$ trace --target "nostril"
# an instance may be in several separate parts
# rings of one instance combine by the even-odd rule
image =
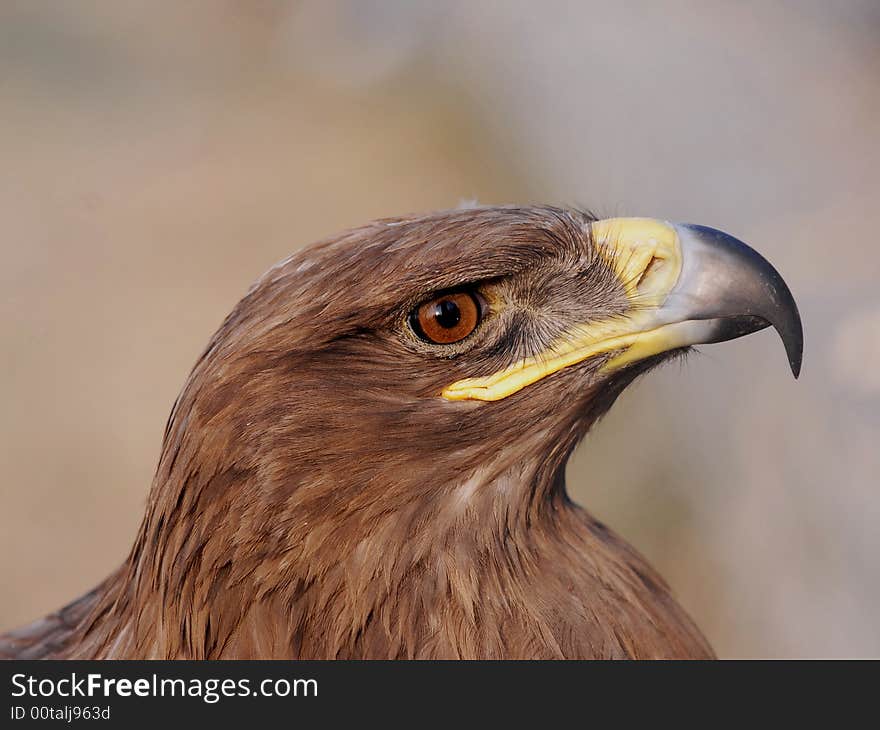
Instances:
[[[665,263],[664,260],[656,256],[654,256],[643,271],[636,284],[636,288],[641,287],[648,277],[652,274],[660,271],[663,267]]]

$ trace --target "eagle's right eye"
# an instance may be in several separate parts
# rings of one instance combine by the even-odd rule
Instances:
[[[412,329],[422,340],[434,344],[451,344],[462,340],[471,334],[480,323],[482,316],[481,304],[476,294],[466,291],[462,291],[439,295],[415,308],[409,318]]]

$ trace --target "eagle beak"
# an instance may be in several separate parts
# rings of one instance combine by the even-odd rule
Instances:
[[[703,323],[702,334],[690,344],[705,344],[725,341],[746,335],[772,325],[782,339],[793,375],[797,378],[801,369],[803,345],[803,330],[797,305],[787,285],[776,269],[756,251],[741,241],[719,230],[695,224],[678,224],[674,226],[678,236],[682,253],[682,270],[678,281],[661,309],[662,317],[674,322],[698,321]]]
[[[640,335],[629,348],[605,366],[611,370],[655,354],[686,346],[720,342],[743,336],[772,325],[783,341],[793,375],[797,378],[801,367],[803,343],[802,325],[794,298],[781,276],[772,265],[745,243],[719,230],[692,224],[675,224],[647,219],[608,219],[594,224],[593,234],[600,251],[621,277],[634,308],[632,323]],[[648,304],[648,312],[638,312]]]
[[[781,337],[795,378],[800,372],[803,343],[802,326],[797,306],[783,278],[763,257],[738,239],[712,228],[640,218],[616,218],[592,223],[592,238],[597,251],[617,275],[632,306],[628,314],[578,326],[546,351],[523,360],[490,376],[461,380],[443,389],[442,396],[449,400],[499,400],[550,374],[594,356],[613,353],[601,369],[610,373],[627,365],[664,352],[693,345],[727,341],[773,325]]]

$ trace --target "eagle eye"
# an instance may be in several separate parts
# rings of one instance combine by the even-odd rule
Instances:
[[[450,344],[463,340],[476,329],[482,318],[482,309],[480,301],[473,292],[461,291],[438,295],[416,307],[409,316],[410,325],[418,337],[427,342],[434,344]]]

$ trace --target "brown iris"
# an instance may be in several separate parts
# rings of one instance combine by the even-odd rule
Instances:
[[[418,336],[424,340],[436,344],[449,344],[457,342],[465,338],[475,330],[481,320],[481,309],[479,301],[472,292],[456,292],[440,295],[418,306],[410,315],[411,326]]]

